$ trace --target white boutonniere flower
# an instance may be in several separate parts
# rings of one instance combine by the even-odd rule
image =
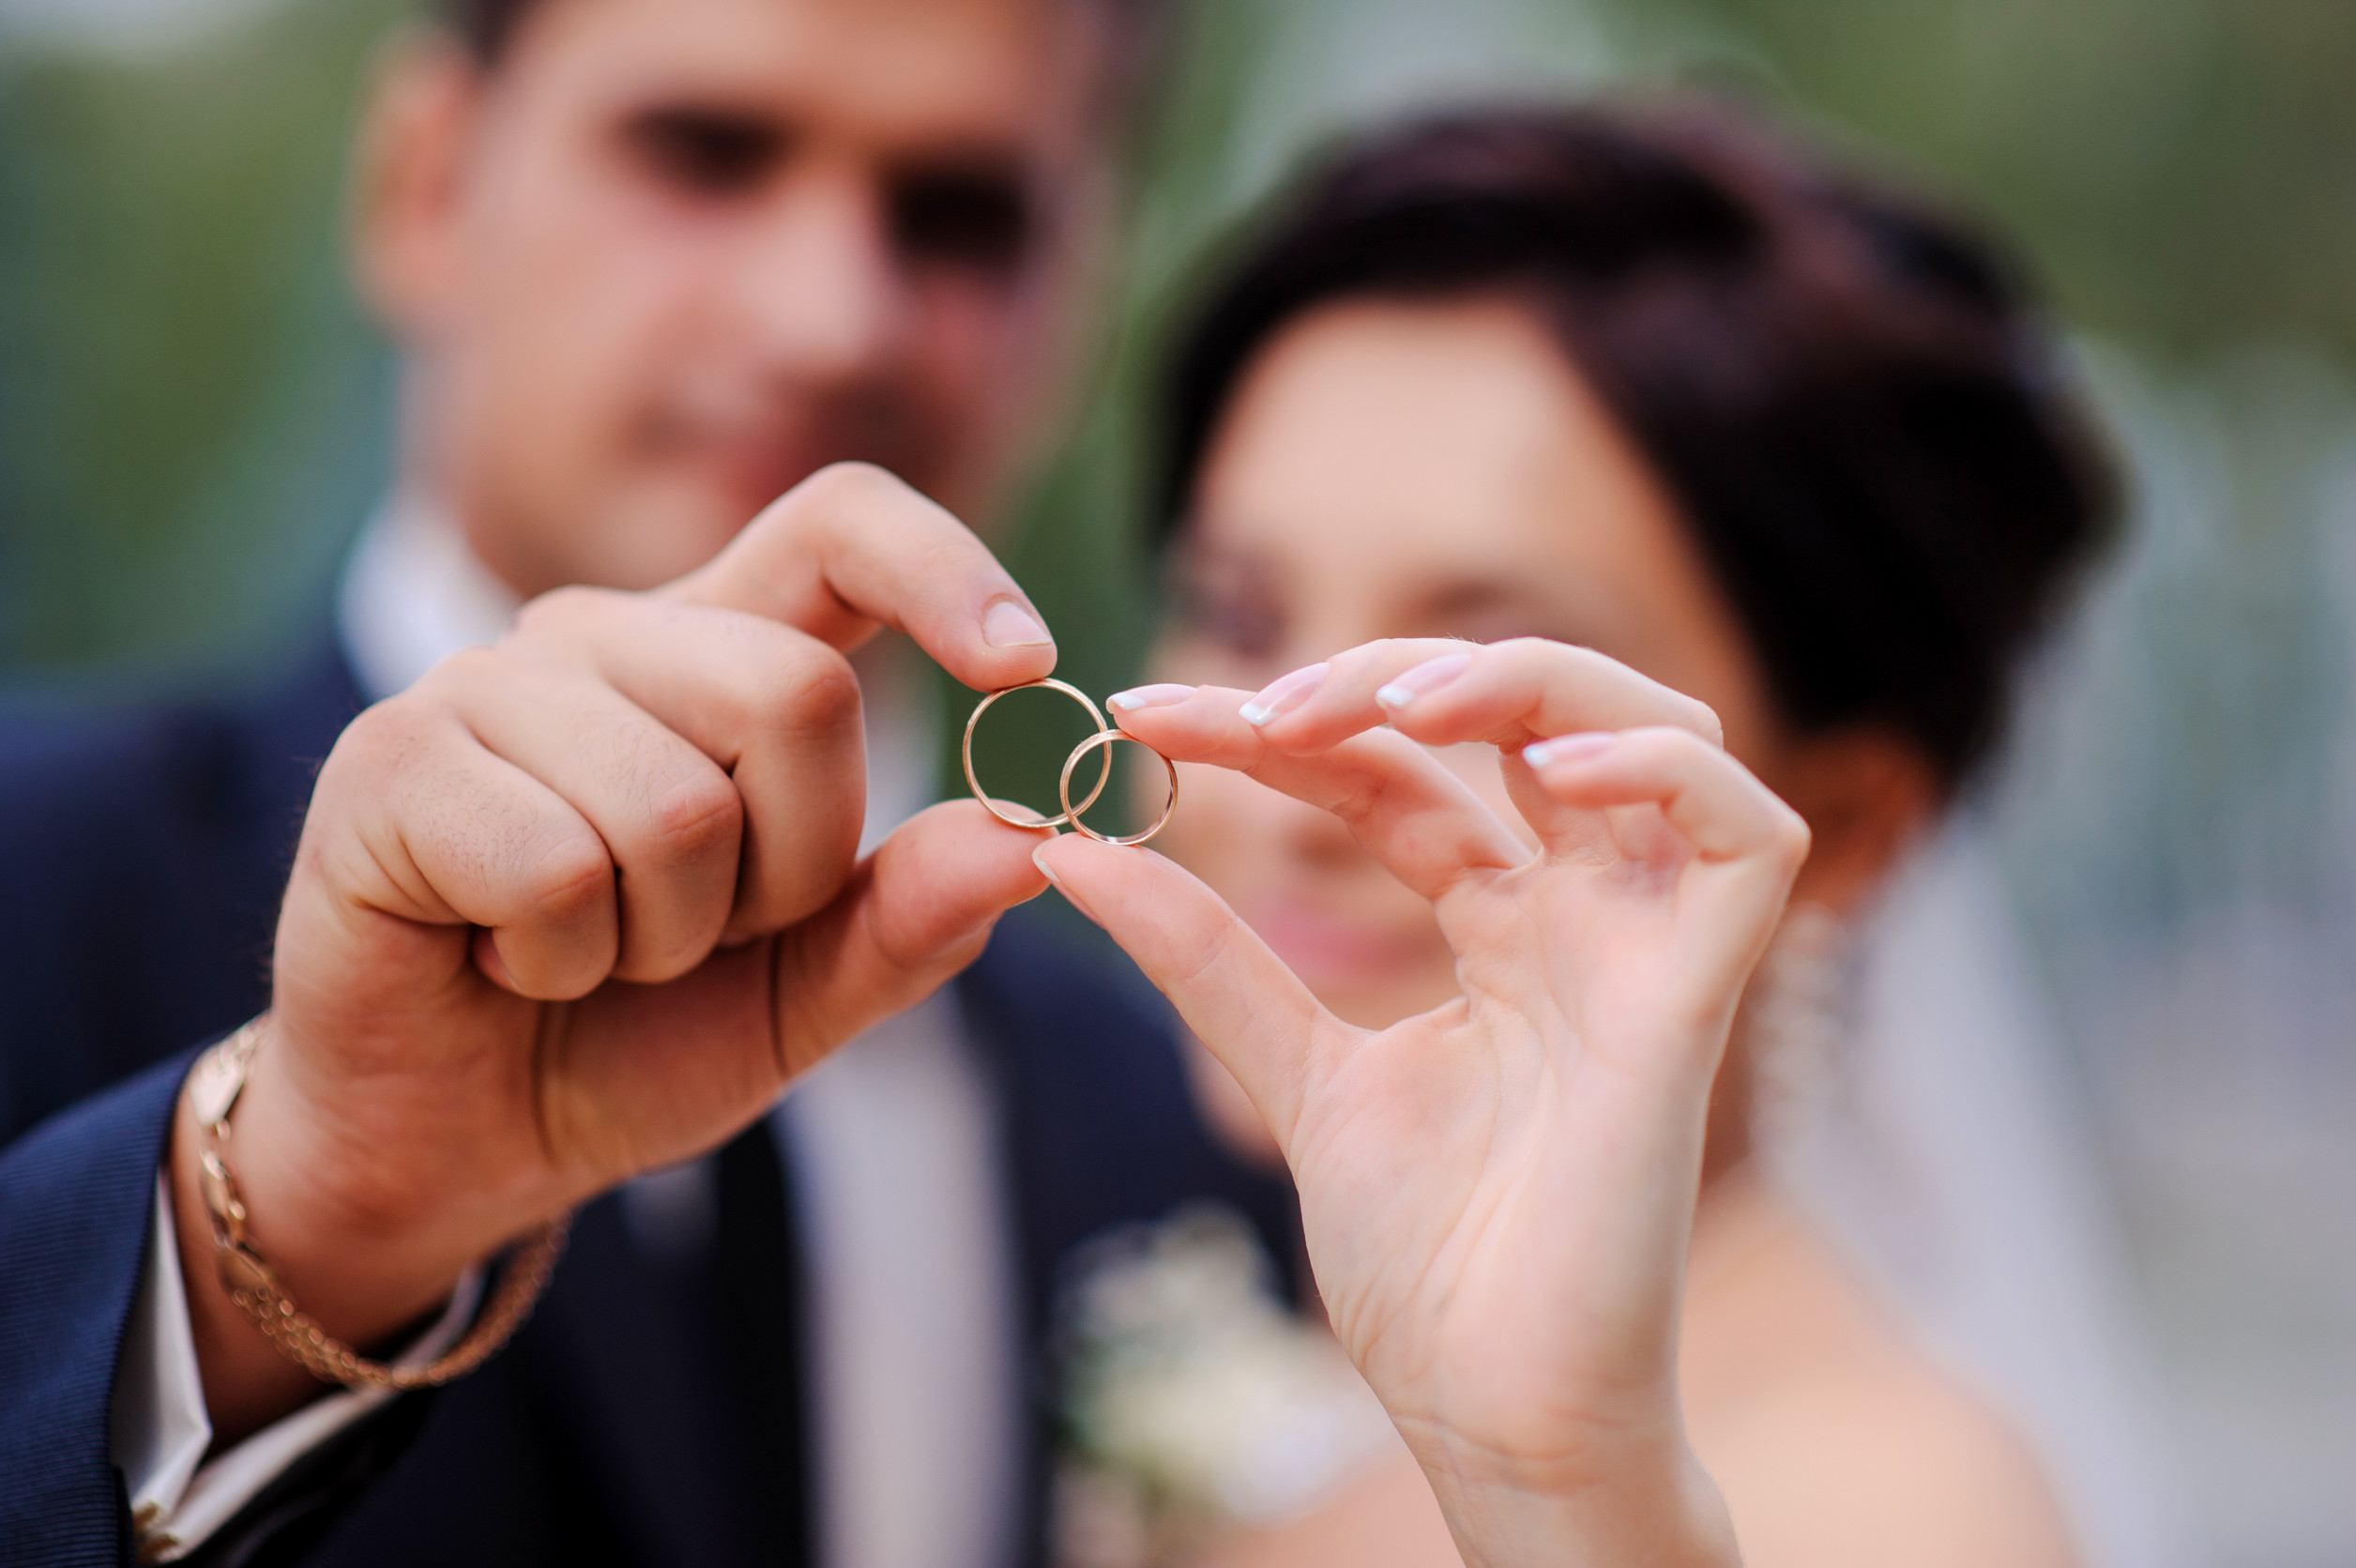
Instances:
[[[1397,1441],[1380,1404],[1321,1324],[1303,1321],[1278,1300],[1266,1256],[1249,1226],[1224,1209],[1192,1209],[1164,1223],[1109,1237],[1085,1256],[1064,1305],[1063,1450],[1056,1484],[1056,1557],[1061,1568],[1159,1568],[1186,1561],[1228,1529],[1280,1523],[1307,1512]]]

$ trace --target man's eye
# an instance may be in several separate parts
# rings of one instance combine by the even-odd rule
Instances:
[[[1001,278],[1017,270],[1028,251],[1033,224],[1031,206],[1018,175],[1008,171],[950,169],[909,172],[893,181],[889,197],[890,229],[895,249],[905,262],[918,266],[945,266]]]
[[[768,176],[785,149],[785,139],[780,129],[752,118],[706,111],[659,109],[641,115],[631,123],[625,135],[632,148],[667,183],[694,194],[708,196],[736,194],[756,187]]]

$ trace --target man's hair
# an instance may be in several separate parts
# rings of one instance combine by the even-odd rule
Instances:
[[[2012,266],[1984,239],[1917,201],[1831,169],[1719,106],[1668,100],[1642,106],[1501,110],[1428,120],[1361,142],[1325,160],[1248,236],[1182,337],[1164,388],[1166,446],[1155,517],[1164,541],[1180,533],[1208,444],[1251,359],[1287,322],[1326,302],[1369,297],[1427,301],[1493,295],[1526,301],[1662,480],[1745,629],[1783,716],[1804,731],[1879,723],[1916,741],[1953,786],[1999,734],[2012,671],[2071,576],[2108,531],[2116,486],[2102,442],[2062,376]]]
[[[498,62],[530,13],[543,0],[435,0],[440,16],[479,62],[488,66]],[[1174,0],[1089,0],[1107,8],[1114,23],[1116,72],[1125,85],[1147,74],[1167,27]]]
[[[490,63],[501,57],[524,16],[540,0],[440,0],[439,10],[443,20],[479,61]]]

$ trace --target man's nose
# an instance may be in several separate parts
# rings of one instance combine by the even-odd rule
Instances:
[[[731,325],[772,375],[800,384],[822,385],[869,378],[885,366],[896,352],[904,320],[904,282],[874,184],[853,167],[813,161],[784,181],[741,249],[729,285]]]

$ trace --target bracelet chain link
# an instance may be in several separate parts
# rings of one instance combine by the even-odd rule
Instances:
[[[190,1075],[187,1090],[204,1133],[201,1187],[216,1242],[216,1267],[225,1292],[281,1353],[321,1379],[352,1388],[405,1391],[439,1386],[470,1373],[504,1347],[534,1309],[565,1246],[570,1222],[566,1215],[536,1228],[517,1244],[503,1269],[492,1298],[466,1333],[444,1354],[424,1366],[401,1367],[367,1359],[329,1334],[289,1298],[270,1265],[251,1246],[248,1210],[226,1158],[230,1117],[262,1035],[267,1014],[250,1022],[203,1055]]]

